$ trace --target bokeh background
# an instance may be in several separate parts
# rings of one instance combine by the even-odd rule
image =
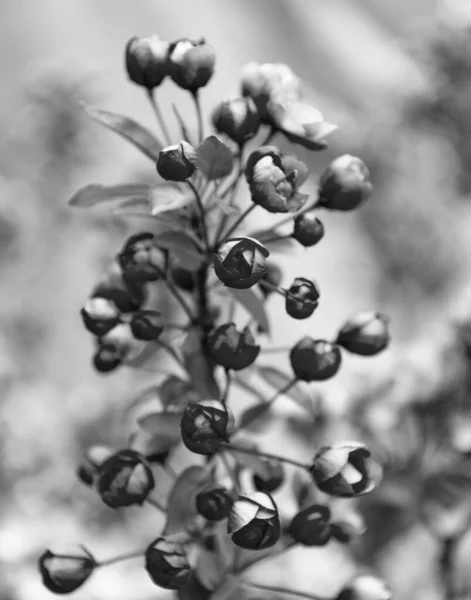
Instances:
[[[136,390],[153,375],[125,370],[103,378],[91,369],[91,341],[80,323],[79,308],[128,233],[146,226],[141,217],[124,220],[105,207],[82,211],[66,206],[75,190],[91,182],[108,184],[153,179],[153,167],[131,147],[87,119],[78,104],[82,100],[132,116],[153,129],[153,116],[143,93],[126,79],[123,67],[123,46],[130,36],[157,33],[165,39],[204,36],[217,49],[217,72],[202,96],[206,116],[219,100],[238,95],[240,69],[246,62],[286,62],[305,82],[306,94],[339,129],[326,153],[295,150],[311,167],[314,178],[339,153],[359,154],[370,168],[375,191],[370,203],[354,214],[324,216],[328,234],[318,248],[277,257],[286,270],[317,278],[324,300],[312,320],[295,323],[287,319],[279,299],[270,300],[275,322],[272,337],[273,345],[288,345],[302,334],[330,337],[340,321],[361,308],[376,308],[392,316],[393,345],[385,355],[371,360],[349,359],[340,378],[321,389],[332,415],[340,414],[351,396],[380,399],[392,377],[401,375],[401,386],[394,388],[393,402],[403,403],[413,396],[430,397],[458,368],[448,350],[453,341],[452,321],[469,306],[471,277],[471,35],[466,27],[471,20],[471,2],[464,0],[40,0],[3,0],[0,24],[1,75],[0,126],[0,598],[4,600],[46,600],[53,596],[41,585],[34,563],[44,548],[57,541],[81,541],[102,557],[146,545],[150,531],[159,532],[160,520],[150,509],[110,510],[76,480],[75,468],[84,446],[103,441],[119,446],[125,438],[126,409]],[[391,581],[397,598],[440,598],[435,580],[437,544],[420,526],[409,525],[400,536],[358,553],[362,566],[375,568]],[[266,577],[303,589],[331,595],[355,569],[350,552],[339,548],[290,554],[282,572],[267,566]],[[86,588],[75,593],[76,600],[144,600],[166,595],[152,585],[136,560],[98,573]],[[177,135],[170,104],[176,101],[193,128],[191,105],[183,93],[166,81],[159,96],[171,130]],[[470,556],[465,543],[456,563],[463,585],[471,583],[465,565]],[[285,356],[269,358],[288,370]],[[289,434],[275,431],[266,443],[276,444],[276,436]],[[295,451],[304,452],[302,442],[293,441]]]

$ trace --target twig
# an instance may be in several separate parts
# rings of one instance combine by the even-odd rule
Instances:
[[[295,460],[283,457],[269,453],[261,452],[260,451],[247,448],[230,443],[224,445],[224,448],[233,452],[238,452],[269,459],[290,464],[306,470],[310,469],[310,465],[305,464]]]
[[[171,138],[162,115],[155,93],[155,89],[147,89],[147,94],[154,112],[156,116],[163,134],[166,141],[167,145],[171,145]]]

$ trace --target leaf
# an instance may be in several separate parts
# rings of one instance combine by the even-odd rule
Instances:
[[[82,103],[83,109],[95,120],[109,129],[117,133],[137,147],[137,148],[152,160],[156,162],[163,147],[162,143],[151,133],[141,125],[132,119],[123,115],[104,110]]]
[[[150,205],[151,214],[154,216],[167,211],[179,209],[189,204],[194,198],[193,194],[183,192],[180,188],[170,184],[157,184],[150,187],[148,191],[148,201]]]
[[[215,180],[227,176],[232,172],[233,164],[233,155],[231,149],[214,136],[208,136],[197,149],[198,166],[208,180]]]
[[[239,421],[239,427],[245,429],[246,431],[257,432],[263,427],[264,428],[268,425],[267,421],[272,421],[273,417],[270,411],[270,406],[267,402],[262,402],[246,409],[242,412]],[[263,414],[264,416],[264,420],[259,419]]]
[[[193,271],[198,270],[204,262],[205,258],[196,245],[192,237],[184,231],[170,231],[159,234],[156,238],[156,245],[171,251],[172,258],[175,258],[186,270]]]
[[[128,443],[128,447],[146,456],[150,455],[154,455],[166,452],[170,450],[178,444],[181,440],[181,435],[177,438],[170,436],[161,436],[153,435],[142,429],[138,429],[131,434]]]
[[[261,392],[252,384],[247,380],[247,375],[244,371],[243,375],[235,371],[232,375],[232,381],[237,385],[247,392],[253,395],[258,398],[261,398],[262,396]]]
[[[182,350],[185,367],[190,377],[192,383],[196,390],[206,398],[219,398],[220,391],[214,377],[206,356],[202,348],[202,341],[198,331],[192,329],[188,334],[182,346]]]
[[[285,374],[275,367],[271,366],[255,366],[256,371],[264,380],[277,389],[281,389],[287,386],[288,384],[293,378]],[[312,414],[313,407],[311,398],[305,391],[301,389],[299,384],[296,384],[287,391],[284,394],[296,402],[300,406],[310,413]]]
[[[211,600],[242,600],[245,598],[245,594],[241,596],[241,590],[239,587],[237,576],[232,575],[228,575],[225,579],[223,585],[211,595]]]
[[[80,208],[88,208],[105,202],[122,198],[132,198],[138,201],[147,198],[149,186],[142,184],[125,184],[109,186],[98,184],[92,184],[79,189],[69,201],[69,205]]]
[[[238,289],[230,288],[230,291],[234,297],[247,311],[256,321],[267,334],[270,328],[268,319],[263,301],[255,292],[252,288],[246,289]]]
[[[118,203],[118,205],[110,211],[116,216],[145,216],[150,217],[149,204],[146,198],[140,197],[135,198],[127,199]],[[140,208],[142,212],[138,212]]]
[[[169,495],[168,502],[168,506],[167,519],[162,536],[171,535],[187,529],[198,515],[195,502],[195,496],[201,488],[211,480],[211,474],[207,467],[195,466],[190,466],[181,473],[175,483]]]
[[[137,422],[140,428],[149,434],[161,441],[163,447],[169,447],[177,444],[181,439],[180,425],[182,414],[181,412],[152,412],[139,418]]]
[[[218,553],[203,549],[199,553],[195,571],[197,578],[206,589],[215,590],[220,584],[224,575],[224,569],[221,563],[221,558]]]

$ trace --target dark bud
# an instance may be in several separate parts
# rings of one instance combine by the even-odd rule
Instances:
[[[373,490],[381,478],[381,469],[372,456],[368,448],[361,444],[354,442],[346,444],[338,444],[328,447],[321,448],[314,458],[313,464],[310,471],[318,488],[324,493],[334,496],[347,498],[363,495]]]
[[[339,518],[333,520],[331,526],[332,536],[340,542],[346,544],[362,536],[366,531],[366,525],[363,516],[357,512],[351,511]]]
[[[46,550],[41,556],[38,563],[43,583],[48,590],[57,594],[68,594],[78,589],[89,577],[92,573],[96,565],[96,562],[92,555],[82,546],[76,547],[66,547],[53,550]]]
[[[262,471],[254,473],[253,480],[256,489],[261,492],[271,493],[277,490],[282,484],[284,480],[284,470],[281,462],[276,460],[263,460],[263,473]]]
[[[212,120],[215,128],[218,132],[225,134],[236,143],[240,145],[253,137],[257,132],[260,126],[260,117],[254,101],[248,97],[243,97],[232,100],[223,102],[217,107],[212,116]]]
[[[355,209],[366,200],[372,191],[372,185],[369,180],[369,172],[366,166],[361,159],[347,154],[339,157],[333,161],[321,175],[319,183],[319,205],[331,210],[349,211]]]
[[[379,313],[364,311],[354,316],[345,323],[339,332],[336,343],[343,347],[350,352],[365,356],[371,356],[379,353],[387,347],[390,341],[389,328],[389,318]]]
[[[301,277],[297,277],[288,290],[285,299],[285,305],[286,311],[292,318],[299,319],[304,319],[310,317],[318,306],[318,302],[320,295],[318,286],[314,280]]]
[[[294,229],[292,237],[304,247],[310,247],[315,245],[324,237],[325,231],[323,223],[322,223],[312,210],[308,212],[304,213],[295,218],[294,223]]]
[[[324,340],[314,340],[309,337],[304,337],[293,347],[290,353],[290,359],[291,365],[296,376],[300,380],[308,382],[315,381],[322,381],[333,377],[339,369],[341,362],[341,353],[339,347]]]
[[[330,510],[327,506],[319,505],[313,505],[297,513],[289,525],[289,532],[295,541],[306,546],[322,546],[326,545],[332,536],[330,520],[331,516]]]
[[[197,156],[194,148],[187,141],[182,141],[178,144],[172,145],[165,148],[159,153],[157,164],[157,171],[164,180],[181,182],[187,180],[195,171],[197,167]]]
[[[157,585],[165,589],[176,590],[182,587],[190,578],[191,574],[191,570],[184,547],[177,543],[168,541],[161,537],[150,544],[145,553],[145,567],[152,581]]]
[[[266,261],[266,272],[260,281],[265,281],[273,286],[278,287],[280,286],[282,279],[282,272],[279,266],[275,263],[271,261]],[[261,285],[260,288],[264,296],[267,297],[274,291],[266,286]]]
[[[151,310],[141,310],[133,314],[130,324],[130,327],[133,335],[137,340],[152,341],[158,339],[164,329],[162,316],[160,312]]]
[[[248,326],[241,332],[236,329],[234,323],[228,323],[220,326],[209,335],[208,340],[208,348],[211,355],[215,362],[227,369],[238,370],[244,369],[253,363],[256,359],[260,351],[260,346],[256,344],[253,336]]]
[[[92,297],[97,297],[104,298],[113,302],[121,313],[126,313],[132,312],[139,309],[146,299],[145,289],[138,282],[132,281],[125,275],[118,261],[114,261],[108,269],[102,281],[96,287],[93,292]]]
[[[122,450],[108,458],[99,468],[97,484],[97,490],[104,503],[113,508],[123,507],[143,503],[154,486],[154,479],[150,467],[142,455],[132,450]]]
[[[235,424],[233,415],[227,407],[218,400],[205,400],[201,402],[187,406],[183,414],[181,421],[181,427],[182,439],[186,447],[193,452],[198,454],[207,455],[212,454],[221,448],[224,443],[229,441],[229,437],[233,433]]]
[[[392,596],[392,592],[388,585],[383,580],[371,575],[360,575],[355,577],[345,585],[335,599],[336,600],[391,600]]]
[[[158,36],[153,36],[145,38],[134,37],[129,40],[126,46],[125,55],[125,64],[129,79],[138,85],[142,86],[150,90],[160,85],[168,73],[169,68],[167,59],[169,47],[169,43],[159,39]]]
[[[168,451],[159,452],[147,455],[145,457],[148,463],[161,464],[159,465],[165,466],[165,464],[170,454],[170,450],[166,450]]]
[[[129,237],[118,257],[124,276],[130,281],[142,284],[162,278],[166,267],[166,261],[165,254],[161,249],[156,246],[155,238],[154,234],[147,232],[142,232]]]
[[[93,365],[98,372],[103,373],[107,373],[112,371],[122,364],[125,354],[124,350],[111,343],[102,343],[100,342],[96,351],[93,357]]]
[[[250,550],[261,550],[275,545],[279,538],[281,532],[280,521],[277,507],[270,495],[262,492],[257,492],[247,496],[240,496],[235,502],[229,514],[228,527],[228,533],[231,534],[232,540],[239,547]]]
[[[247,289],[259,282],[266,272],[266,259],[269,255],[269,251],[257,240],[247,237],[236,237],[228,240],[220,247],[214,257],[214,266],[217,277],[228,287],[239,289]]]
[[[88,464],[81,464],[77,469],[77,476],[80,481],[85,485],[89,487],[92,487],[94,483],[94,479],[96,474],[96,469]]]
[[[105,298],[95,297],[87,300],[84,307],[81,310],[81,314],[84,324],[88,331],[98,336],[104,335],[118,323],[120,319],[120,313],[114,302]]]
[[[195,288],[195,278],[194,273],[185,269],[177,266],[172,268],[171,273],[172,279],[175,284],[180,288],[185,291],[189,292],[193,292]]]
[[[218,488],[202,492],[196,495],[196,507],[199,514],[211,521],[220,521],[228,517],[234,501],[230,493],[225,488]]]
[[[213,48],[205,42],[204,38],[197,41],[192,41],[188,39],[182,39],[175,42],[170,45],[169,52],[170,74],[174,82],[180,87],[194,93],[200,88],[205,86],[213,75],[216,56]]]

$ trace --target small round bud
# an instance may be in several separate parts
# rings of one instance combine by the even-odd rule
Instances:
[[[283,275],[281,269],[277,264],[272,261],[266,261],[266,272],[260,281],[265,281],[272,286],[279,287],[281,283]],[[261,285],[260,288],[265,298],[269,296],[274,291],[268,287]]]
[[[196,497],[196,507],[199,514],[211,521],[220,521],[228,517],[234,501],[230,493],[225,488],[216,488],[211,490],[200,492]]]
[[[363,517],[359,512],[351,511],[339,518],[334,519],[331,524],[332,537],[336,538],[340,542],[346,544],[357,538],[361,537],[366,531],[366,525]]]
[[[152,581],[157,585],[165,589],[176,590],[182,587],[190,578],[191,574],[191,570],[184,547],[177,543],[165,540],[164,538],[160,537],[150,544],[145,553],[145,567]]]
[[[312,210],[308,212],[304,213],[295,218],[294,223],[294,229],[292,237],[304,247],[310,247],[315,245],[324,237],[325,231],[323,223],[322,223]]]
[[[336,600],[391,600],[392,596],[392,592],[388,585],[383,580],[371,575],[360,575],[355,577],[345,585],[335,599]]]
[[[285,302],[286,311],[292,318],[299,319],[304,319],[310,317],[318,306],[318,302],[320,295],[318,286],[314,280],[301,277],[297,277],[287,291]]]
[[[314,340],[309,337],[304,337],[291,349],[290,356],[290,360],[292,368],[297,378],[303,381],[309,382],[314,381],[322,381],[333,377],[339,369],[341,362],[341,353],[339,348],[335,345],[323,340]]]
[[[243,97],[232,100],[223,102],[217,107],[212,116],[212,120],[215,128],[218,132],[225,134],[236,143],[240,145],[253,137],[257,132],[260,126],[260,116],[253,100],[248,97]]]
[[[372,456],[368,448],[359,443],[353,442],[345,444],[338,444],[328,447],[321,448],[314,458],[313,464],[310,471],[318,488],[324,493],[334,496],[347,498],[363,495],[373,490],[381,478],[381,469]]]
[[[271,493],[277,490],[282,484],[284,480],[284,471],[282,463],[276,460],[263,460],[263,473],[262,471],[254,473],[253,482],[256,489],[261,492]]]
[[[111,264],[102,280],[95,288],[92,294],[93,298],[100,297],[112,301],[120,312],[125,313],[133,312],[139,309],[146,299],[145,289],[137,281],[132,281],[127,277],[117,259]]]
[[[81,310],[81,314],[84,324],[88,331],[98,336],[102,336],[119,323],[120,317],[120,312],[113,301],[100,297],[94,297],[88,299],[84,306]]]
[[[134,337],[139,340],[150,341],[156,340],[160,336],[164,329],[162,316],[160,312],[151,310],[141,310],[133,314],[130,324],[131,331]]]
[[[98,372],[103,373],[107,373],[112,371],[121,365],[126,353],[123,349],[118,347],[113,343],[104,343],[100,342],[96,351],[93,357],[93,365]]]
[[[213,75],[216,56],[213,48],[205,42],[204,37],[199,40],[193,41],[186,39],[181,39],[171,44],[169,50],[169,55],[170,75],[173,81],[180,87],[194,93],[200,88],[205,86]]]
[[[143,232],[130,236],[124,245],[122,250],[118,257],[124,276],[130,281],[142,284],[162,278],[166,267],[166,261],[165,254],[161,249],[157,247],[154,234],[147,232]]]
[[[266,259],[269,255],[269,251],[260,243],[256,240],[248,237],[236,237],[228,240],[219,248],[214,256],[214,266],[217,277],[228,287],[239,289],[247,289],[259,282],[266,272]]]
[[[39,559],[38,564],[43,583],[48,590],[57,594],[68,594],[78,589],[89,577],[92,573],[97,563],[91,554],[82,546],[76,547],[67,547],[50,550],[46,550]]]
[[[159,39],[156,35],[145,38],[133,37],[127,43],[125,51],[125,64],[129,79],[138,85],[142,86],[150,90],[160,85],[168,73],[169,68],[167,59],[169,47],[169,43]]]
[[[183,268],[178,266],[176,266],[171,269],[171,276],[174,283],[180,288],[185,291],[189,292],[193,292],[195,288],[195,275],[194,273]]]
[[[224,404],[217,400],[205,400],[201,402],[187,406],[183,414],[181,421],[181,427],[182,439],[186,447],[193,452],[199,454],[208,455],[213,453],[220,449],[224,443],[229,441],[229,437],[233,433],[235,424],[233,416],[231,412]]]
[[[132,450],[122,450],[108,458],[99,468],[97,484],[97,490],[103,502],[112,508],[118,508],[143,503],[155,485],[152,471],[142,455]]]
[[[389,328],[389,318],[379,313],[364,311],[357,314],[346,322],[339,331],[336,342],[350,352],[365,356],[371,356],[379,353],[387,347],[390,341]]]
[[[208,338],[208,349],[215,362],[227,369],[238,370],[244,369],[253,363],[256,359],[260,351],[260,346],[256,344],[253,336],[248,326],[240,333],[232,322],[220,326],[211,333]]]
[[[331,514],[328,506],[318,505],[313,505],[298,512],[291,522],[289,528],[289,532],[295,541],[306,546],[325,546],[331,538],[331,526],[330,522]]]
[[[234,503],[229,515],[228,526],[228,533],[231,534],[232,540],[239,547],[250,550],[261,550],[275,545],[279,538],[281,533],[280,521],[277,506],[270,495],[262,492],[257,492],[253,494],[245,496],[240,496]]]
[[[181,182],[186,180],[193,175],[197,167],[197,158],[195,150],[187,141],[182,141],[178,144],[169,146],[160,151],[156,166],[159,174],[164,180]]]
[[[319,205],[331,210],[349,211],[357,208],[372,193],[372,185],[369,180],[369,172],[366,166],[361,159],[347,154],[339,157],[333,161],[321,175],[319,183]]]

